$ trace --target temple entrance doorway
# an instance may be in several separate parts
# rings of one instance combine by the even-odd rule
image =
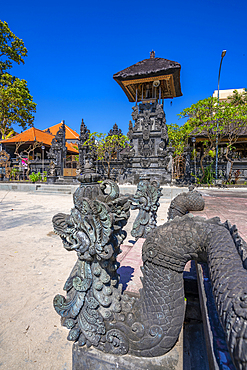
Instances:
[[[78,155],[67,155],[66,157],[64,169],[64,174],[63,172],[64,177],[76,177],[76,171],[78,160],[79,160]]]

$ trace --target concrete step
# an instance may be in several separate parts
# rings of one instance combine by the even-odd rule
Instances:
[[[30,192],[34,191],[50,193],[65,193],[72,194],[80,185],[79,181],[72,184],[66,183],[59,183],[57,182],[53,184],[41,183],[26,183],[12,182],[0,182],[0,190],[15,191],[26,191]],[[159,202],[163,202],[168,199],[171,200],[180,193],[188,191],[188,188],[163,186],[162,189],[162,195]],[[132,197],[136,192],[136,185],[119,185],[121,195],[125,195],[130,194]]]
[[[62,185],[62,186],[57,185],[53,184],[55,185],[37,185],[36,190],[36,191],[44,193],[49,193],[70,194],[75,191],[74,190],[73,187],[69,186]]]

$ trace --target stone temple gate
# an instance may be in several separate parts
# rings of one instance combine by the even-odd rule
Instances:
[[[156,178],[162,183],[170,183],[172,168],[171,161],[173,149],[169,147],[169,143],[164,108],[164,99],[182,96],[180,82],[180,71],[181,67],[179,63],[162,58],[156,58],[153,50],[149,58],[135,64],[113,75],[114,80],[116,80],[123,90],[128,98],[130,102],[135,102],[132,115],[134,125],[130,120],[128,135],[131,143],[131,147],[123,153],[122,158],[126,163],[127,171],[123,176],[128,182],[137,183],[142,175],[150,175]]]

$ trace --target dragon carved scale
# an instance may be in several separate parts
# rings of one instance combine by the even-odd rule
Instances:
[[[183,323],[185,310],[183,279],[184,265],[191,259],[201,262],[208,261],[213,292],[219,316],[226,335],[228,347],[236,368],[240,370],[247,369],[247,275],[243,259],[246,254],[246,244],[239,236],[235,227],[231,227],[227,222],[222,224],[218,218],[206,220],[201,217],[194,217],[189,214],[175,218],[149,233],[143,246],[142,254],[143,258],[143,288],[140,292],[140,298],[134,298],[122,293],[122,288],[116,271],[118,266],[116,257],[120,251],[119,247],[126,235],[122,229],[127,222],[129,214],[129,203],[126,198],[118,196],[117,185],[108,182],[91,188],[89,194],[98,193],[97,200],[85,196],[88,186],[83,183],[74,195],[74,207],[69,215],[59,214],[54,216],[53,221],[55,231],[62,239],[65,249],[77,251],[78,259],[64,287],[67,292],[67,298],[57,295],[54,299],[54,307],[62,319],[62,324],[69,329],[68,340],[77,341],[80,346],[93,346],[104,352],[122,355],[128,353],[136,356],[153,357],[163,355],[173,347],[177,340]],[[110,193],[106,194],[103,188],[110,184]]]

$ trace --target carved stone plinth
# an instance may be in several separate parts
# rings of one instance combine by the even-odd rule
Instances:
[[[57,176],[48,176],[47,179],[47,183],[55,183],[57,178]]]
[[[74,344],[72,350],[72,370],[121,370],[183,370],[183,332],[182,330],[178,341],[172,350],[168,353],[160,357],[151,358],[143,357],[142,358],[130,355],[119,356],[117,355],[103,353],[93,348],[79,347],[77,343]]]

